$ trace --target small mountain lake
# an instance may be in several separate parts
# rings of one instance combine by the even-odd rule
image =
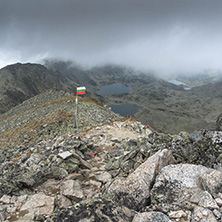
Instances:
[[[126,117],[127,116],[134,116],[134,114],[138,111],[140,107],[135,105],[129,104],[126,104],[122,105],[112,105],[110,106],[112,111],[121,115],[122,116]]]
[[[100,95],[112,95],[119,94],[128,93],[132,91],[131,87],[126,86],[121,84],[115,83],[116,84],[112,84],[101,87],[101,88],[98,93]]]

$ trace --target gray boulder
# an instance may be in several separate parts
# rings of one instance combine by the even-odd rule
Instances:
[[[198,192],[203,196],[202,188],[200,178],[203,174],[211,173],[213,170],[200,165],[184,164],[179,164],[177,165],[170,165],[163,168],[158,176],[151,192],[151,204],[160,204],[165,203],[169,204],[173,203],[177,205],[182,206],[189,202],[198,202],[202,199],[195,196]]]
[[[109,187],[108,192],[113,198],[117,202],[128,207],[128,208],[138,210],[142,208],[146,205],[149,200],[150,196],[150,190],[154,182],[156,176],[164,166],[166,166],[174,162],[174,158],[172,156],[171,151],[165,149],[158,152],[152,156],[145,162],[142,164],[132,173],[124,180],[120,179],[115,180]]]
[[[210,174],[205,174],[200,177],[203,188],[207,191],[215,198],[217,197],[217,194],[222,192],[222,172],[221,172],[217,170],[213,170]]]

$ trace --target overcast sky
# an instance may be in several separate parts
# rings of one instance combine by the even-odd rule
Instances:
[[[222,0],[216,0],[0,0],[0,67],[17,62],[37,62],[44,58],[52,58],[70,59],[78,63],[89,66],[107,63],[113,63],[129,65],[139,69],[153,70],[162,75],[181,73],[195,73],[205,69],[216,70],[222,70]]]

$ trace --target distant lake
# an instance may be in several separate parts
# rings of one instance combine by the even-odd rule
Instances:
[[[130,87],[120,84],[114,83],[116,84],[113,84],[101,87],[101,88],[98,93],[100,95],[111,95],[120,94],[127,93],[131,92],[131,87]]]
[[[112,111],[121,115],[122,116],[126,117],[127,116],[134,116],[134,114],[138,111],[140,107],[135,105],[127,104],[123,105],[112,105],[110,106]]]

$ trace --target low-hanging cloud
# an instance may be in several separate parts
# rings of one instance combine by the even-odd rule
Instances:
[[[36,1],[24,0],[0,0],[1,7],[0,12],[0,66],[16,62],[37,62],[45,58],[51,58],[69,59],[84,65],[92,66],[107,63],[114,63],[128,65],[145,70],[152,70],[163,75],[200,72],[205,69],[212,70],[222,70],[221,60],[222,56],[222,31],[220,27],[222,16],[220,9],[222,5],[221,0],[210,1],[206,0],[160,0],[156,1],[150,0],[75,0],[40,0]]]

